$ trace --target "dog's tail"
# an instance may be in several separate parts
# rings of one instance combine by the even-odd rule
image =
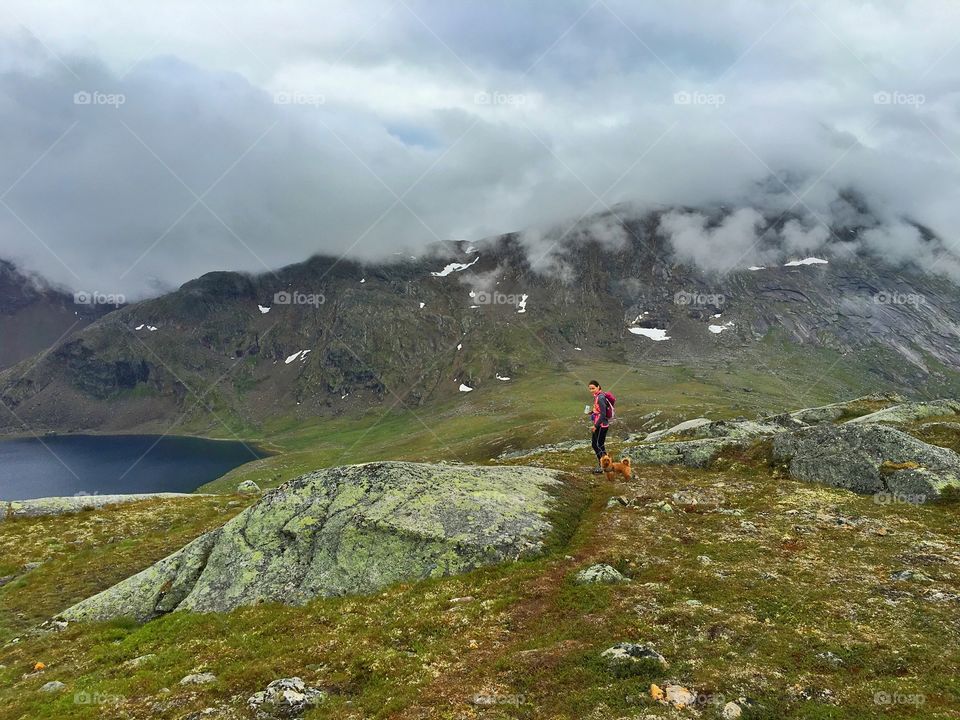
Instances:
[[[630,467],[631,463],[629,457],[623,457],[621,460],[622,464],[627,465],[625,466]]]

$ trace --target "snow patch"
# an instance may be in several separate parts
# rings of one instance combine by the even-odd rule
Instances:
[[[270,312],[271,308],[272,307],[266,307],[258,304],[258,308],[261,314],[266,314]]]
[[[526,294],[522,294],[520,300],[518,304],[518,314],[526,312],[526,306],[528,295]]]
[[[298,358],[305,359],[307,354],[311,353],[311,350],[303,350],[297,352],[290,356],[285,359],[285,364],[289,364],[293,362]]]
[[[734,324],[732,321],[728,321],[728,322],[722,325],[716,325],[712,324],[707,327],[711,333],[718,334],[722,333],[724,330],[734,326]]]
[[[151,332],[157,331],[158,328],[155,326],[147,325],[147,329]]]
[[[792,267],[805,265],[822,264],[828,264],[828,260],[815,257],[810,257],[800,260],[795,260],[785,263],[784,267]]]
[[[422,309],[425,307],[425,303],[423,302],[419,302],[419,308]]]
[[[480,259],[479,255],[471,262],[466,264],[462,263],[451,263],[444,267],[444,269],[438,272],[431,272],[431,275],[437,277],[444,277],[454,272],[460,272],[470,267]]]
[[[496,379],[503,381],[508,381],[512,378],[505,376],[501,376],[498,372],[496,375]]]
[[[141,324],[134,329],[140,331],[141,330],[146,326],[143,324]]]
[[[750,266],[748,269],[751,271],[757,271],[765,269],[767,269],[763,266]]]
[[[631,333],[644,336],[655,341],[662,341],[672,339],[667,334],[667,329],[635,327],[627,328]]]
[[[461,383],[459,387],[459,391],[462,392],[470,392],[474,389],[470,387],[462,383]]]

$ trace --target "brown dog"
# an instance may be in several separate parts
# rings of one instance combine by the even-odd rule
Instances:
[[[609,455],[602,455],[600,462],[601,467],[605,474],[608,481],[612,481],[617,473],[621,474],[625,480],[631,480],[631,467],[629,458],[623,458],[621,462],[614,462]]]

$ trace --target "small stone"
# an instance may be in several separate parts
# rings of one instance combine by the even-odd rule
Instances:
[[[43,685],[40,689],[41,692],[48,693],[54,693],[61,692],[65,688],[65,684],[59,681],[50,681]]]
[[[712,559],[708,556],[704,555],[697,556],[697,561],[702,565],[709,565],[713,563]]]
[[[890,575],[890,579],[900,581],[914,580],[926,582],[931,582],[933,579],[922,572],[909,569],[904,569],[893,573]]]
[[[308,687],[300,677],[293,677],[276,680],[270,683],[264,691],[258,692],[249,698],[247,702],[248,707],[255,715],[258,720],[271,720],[275,718],[298,718],[311,707],[324,699],[325,693],[316,688]]]
[[[612,566],[605,564],[596,564],[580,571],[576,576],[575,582],[578,584],[612,584],[629,582],[629,580]]]
[[[124,662],[123,667],[132,669],[136,669],[149,662],[150,662],[156,658],[156,654],[146,654]]]
[[[472,602],[475,598],[472,596],[466,596],[462,597],[458,597],[450,599],[450,604],[462,604]]]
[[[664,690],[666,701],[679,708],[683,708],[692,705],[696,702],[696,695],[685,687],[677,685],[668,685]]]
[[[206,673],[191,674],[186,676],[180,680],[180,685],[197,685],[210,684],[217,681],[217,677],[213,673],[204,672]]]
[[[653,660],[667,667],[667,662],[663,656],[648,646],[634,643],[622,642],[607,649],[602,652],[601,656],[612,664],[616,664],[635,663],[644,660]]]
[[[22,567],[24,571],[28,572],[34,570],[38,568],[42,565],[42,562],[26,562]]]
[[[237,486],[237,492],[245,494],[258,494],[262,491],[257,483],[251,480],[245,480]]]
[[[657,505],[658,510],[665,513],[673,513],[673,507],[669,503],[663,502]]]
[[[825,651],[817,654],[817,657],[836,667],[842,665],[843,661],[840,657],[833,653],[829,651]]]
[[[741,717],[742,713],[742,710],[738,704],[732,701],[730,701],[723,706],[722,713],[724,720],[735,720]]]
[[[700,607],[702,606],[702,602],[695,599],[691,599],[686,601],[685,602],[686,605],[692,607]]]
[[[757,532],[757,527],[754,523],[747,521],[741,521],[740,526],[741,530],[748,532],[753,533]]]

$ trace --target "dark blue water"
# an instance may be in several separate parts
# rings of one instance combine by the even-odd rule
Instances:
[[[201,485],[214,480],[233,468],[268,455],[259,449],[239,442],[217,441],[184,437],[138,436],[48,436],[48,437],[0,441],[0,500],[18,500],[52,496],[153,492],[191,492]]]

